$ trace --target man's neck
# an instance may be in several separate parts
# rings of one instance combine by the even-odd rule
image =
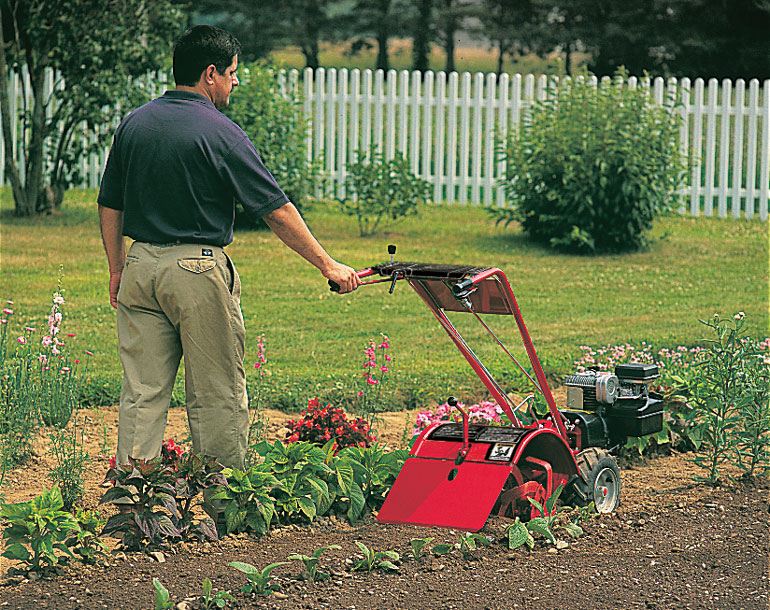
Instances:
[[[208,99],[213,103],[215,103],[209,91],[205,88],[200,85],[190,86],[177,85],[175,89],[178,91],[182,91],[187,92],[196,93]]]

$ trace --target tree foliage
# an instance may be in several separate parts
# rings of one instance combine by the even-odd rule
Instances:
[[[8,75],[12,69],[20,71],[23,65],[29,71],[31,91],[23,91],[20,118],[16,136],[23,153],[24,164],[20,166],[12,152],[11,121],[3,121],[6,171],[13,190],[16,215],[31,215],[60,205],[64,191],[77,177],[77,164],[81,156],[104,144],[103,140],[92,141],[83,131],[94,133],[95,126],[109,123],[122,113],[149,98],[141,83],[131,80],[161,66],[163,58],[168,57],[174,35],[178,33],[180,14],[170,0],[67,0],[3,0],[0,12],[2,31],[0,59],[0,109],[4,117],[10,116],[11,90]],[[44,86],[49,69],[55,74],[52,89]]]

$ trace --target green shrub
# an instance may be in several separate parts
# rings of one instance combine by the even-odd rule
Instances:
[[[6,547],[1,556],[19,561],[24,565],[23,571],[44,574],[53,570],[74,556],[66,542],[68,538],[80,529],[77,519],[70,513],[63,510],[64,503],[58,487],[54,486],[50,491],[45,488],[41,495],[27,502],[0,505],[0,519],[7,524],[2,536],[6,541]],[[65,554],[60,554],[55,551],[60,551]]]
[[[232,96],[226,114],[246,132],[266,165],[288,197],[300,209],[307,203],[307,198],[315,187],[319,168],[307,160],[307,121],[304,116],[298,92],[292,91],[282,94],[279,85],[277,68],[260,60],[241,68],[239,72],[240,85]],[[240,227],[249,222],[244,220],[239,206],[237,223]],[[264,223],[258,222],[256,226],[262,227]],[[250,226],[255,226],[252,219]]]
[[[646,245],[646,233],[657,215],[671,208],[676,201],[676,192],[683,184],[685,161],[680,152],[678,138],[681,118],[675,98],[669,97],[662,107],[653,103],[646,88],[631,89],[623,84],[627,74],[620,70],[615,80],[592,85],[586,77],[562,81],[545,100],[534,102],[508,141],[505,150],[507,173],[504,185],[511,207],[490,211],[501,222],[520,221],[525,231],[535,239],[555,247],[578,252],[607,252],[637,249]]]
[[[337,199],[344,214],[357,218],[361,237],[374,234],[384,219],[396,221],[410,215],[417,214],[419,206],[429,199],[430,186],[427,182],[416,177],[409,168],[409,162],[399,153],[392,159],[386,160],[381,153],[376,153],[371,157],[366,157],[348,165],[348,174],[345,181],[346,197]]]

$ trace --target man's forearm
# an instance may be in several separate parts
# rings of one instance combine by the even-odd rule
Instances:
[[[323,273],[329,269],[335,262],[311,233],[307,226],[294,205],[289,203],[263,216],[263,219],[282,242],[316,267]]]
[[[99,205],[99,213],[101,232],[103,242],[108,261],[110,274],[122,272],[125,261],[125,241],[122,234],[123,222],[123,211],[105,207]]]
[[[282,242],[320,270],[325,277],[338,287],[341,294],[357,289],[361,282],[354,269],[332,259],[312,234],[293,204],[289,203],[265,215],[263,219]]]

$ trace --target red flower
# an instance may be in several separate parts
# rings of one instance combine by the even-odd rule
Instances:
[[[109,468],[114,469],[117,467],[116,458],[116,456],[111,456],[109,460]]]

